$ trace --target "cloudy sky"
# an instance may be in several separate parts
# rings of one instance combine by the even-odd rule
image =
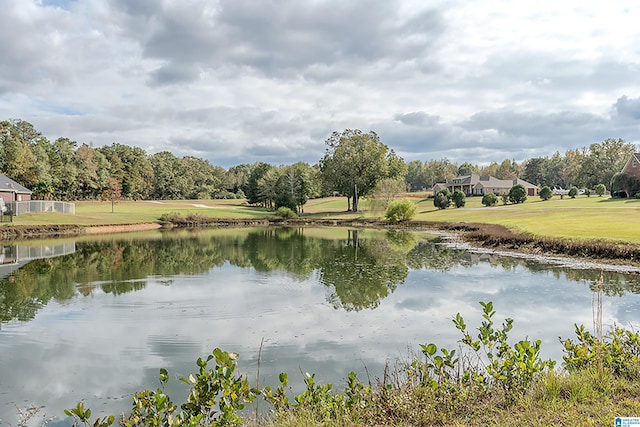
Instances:
[[[455,162],[485,163],[507,159],[521,160],[582,147],[612,137],[640,144],[640,8],[634,0],[599,1],[389,0],[0,0],[0,120],[13,118],[29,121],[48,138],[68,137],[76,141],[100,146],[114,142],[141,147],[151,154],[168,149],[177,156],[194,155],[226,168],[237,164],[263,161],[274,164],[315,163],[322,157],[330,132],[352,128],[377,131],[383,142],[408,161],[447,158]]]

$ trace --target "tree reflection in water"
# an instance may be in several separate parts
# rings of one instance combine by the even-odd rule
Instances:
[[[435,237],[422,233],[353,229],[273,228],[254,229],[174,231],[148,234],[148,238],[130,238],[125,235],[115,235],[110,239],[75,242],[75,253],[57,257],[33,260],[0,280],[0,324],[15,320],[26,321],[33,319],[37,312],[52,300],[63,301],[79,296],[89,296],[98,288],[104,293],[121,294],[144,289],[148,277],[201,274],[227,263],[235,266],[252,268],[259,272],[282,271],[299,282],[316,275],[327,289],[327,299],[334,308],[352,311],[375,308],[406,279],[410,269],[446,271],[456,266],[471,266],[480,262],[487,262],[509,270],[521,265],[532,271],[551,270],[555,276],[563,274],[573,280],[586,280],[597,283],[600,271],[562,269],[526,260],[474,254],[438,245]],[[640,283],[637,276],[620,273],[605,273],[602,289],[605,295],[622,295],[627,292],[640,293]]]

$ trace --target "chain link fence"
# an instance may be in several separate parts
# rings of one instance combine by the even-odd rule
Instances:
[[[56,212],[70,214],[75,214],[75,203],[56,201],[43,201],[39,200],[37,201],[31,201],[9,202],[5,202],[7,210],[4,215],[12,214],[13,215],[19,215],[29,213]]]

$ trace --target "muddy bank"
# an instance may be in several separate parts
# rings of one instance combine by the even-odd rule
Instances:
[[[161,224],[155,223],[145,223],[143,224],[109,225],[97,226],[61,225],[35,226],[10,226],[0,227],[0,240],[5,241],[35,239],[42,238],[93,234],[116,233],[148,230],[161,228]]]

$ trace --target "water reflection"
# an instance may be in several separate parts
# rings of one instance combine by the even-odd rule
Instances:
[[[261,364],[261,383],[275,384],[278,372],[288,371],[292,380],[300,370],[315,372],[321,381],[337,383],[351,370],[380,373],[388,360],[406,355],[408,346],[429,341],[453,347],[459,338],[450,320],[459,311],[471,326],[482,317],[477,302],[492,300],[499,316],[515,318],[514,338],[542,338],[545,357],[561,358],[557,336],[571,336],[574,323],[592,324],[592,300],[601,272],[559,268],[530,261],[468,252],[439,246],[430,235],[387,231],[332,229],[266,229],[153,232],[134,238],[127,235],[75,240],[75,253],[31,261],[0,281],[1,324],[0,335],[0,418],[11,419],[15,403],[33,402],[47,406],[50,415],[57,415],[83,397],[97,411],[117,412],[128,408],[130,393],[145,387],[157,387],[157,371],[162,366],[178,377],[194,371],[193,361],[218,346],[241,354],[241,370],[255,373],[259,343],[265,338]],[[637,320],[640,309],[638,275],[604,272],[601,307],[605,324]],[[174,380],[170,387],[182,387]]]
[[[455,267],[471,267],[483,262],[510,272],[521,266],[532,272],[546,272],[557,278],[565,277],[569,280],[596,283],[602,272],[553,267],[534,261],[467,252],[438,245],[435,237],[396,231],[331,230],[332,238],[311,237],[314,233],[301,228],[262,228],[242,231],[220,233],[214,231],[166,232],[153,239],[131,239],[115,237],[109,240],[66,242],[55,245],[33,246],[12,245],[2,247],[4,264],[13,267],[0,281],[0,306],[2,323],[15,319],[24,321],[32,319],[40,308],[52,300],[62,301],[74,298],[76,291],[85,296],[91,295],[96,289],[116,295],[143,289],[149,277],[161,276],[169,278],[164,282],[170,285],[172,276],[203,274],[226,263],[264,273],[283,271],[293,280],[304,281],[317,274],[320,282],[328,288],[327,300],[335,308],[349,311],[375,308],[406,279],[409,269],[422,269],[446,272]],[[608,296],[622,296],[627,292],[640,293],[639,276],[616,272],[607,272],[602,291]]]

